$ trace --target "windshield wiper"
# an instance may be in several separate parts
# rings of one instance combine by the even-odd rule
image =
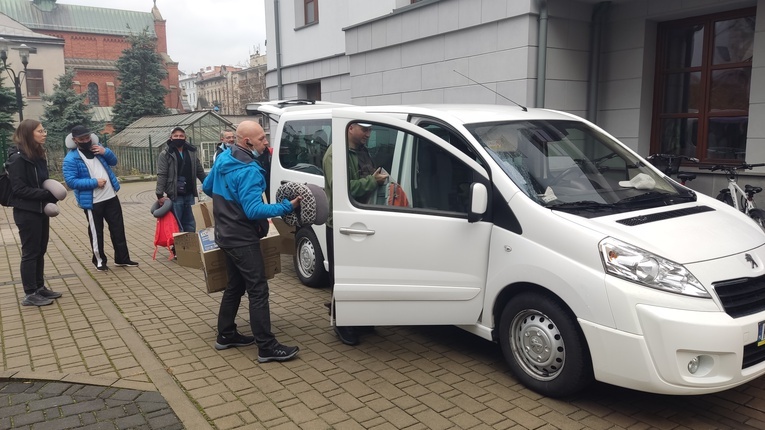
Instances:
[[[620,200],[614,204],[619,205],[627,205],[635,203],[645,203],[658,201],[662,201],[668,204],[673,204],[681,202],[695,201],[696,197],[695,194],[672,194],[664,192],[655,191],[651,191],[646,193]]]
[[[613,204],[604,203],[593,201],[587,200],[585,201],[581,201],[561,203],[554,203],[547,206],[549,209],[576,210],[596,210],[611,209],[615,207]]]

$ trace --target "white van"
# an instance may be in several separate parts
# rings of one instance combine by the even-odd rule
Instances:
[[[271,183],[291,179],[323,185],[323,177],[308,164],[320,167],[321,156],[304,148],[284,150],[284,142],[301,144],[314,139],[320,127],[333,143],[333,184],[335,263],[335,322],[339,325],[456,325],[483,338],[498,342],[514,375],[528,387],[549,397],[575,394],[594,380],[644,391],[668,394],[700,394],[725,390],[765,374],[765,234],[752,220],[725,204],[677,184],[603,130],[581,118],[561,112],[505,106],[443,105],[439,106],[325,107],[292,112],[283,110],[271,142],[274,149]],[[363,202],[351,197],[348,190],[346,129],[354,121],[373,124],[368,146],[375,164],[384,168],[406,194],[407,206],[390,205],[385,197],[387,185]],[[324,231],[297,232],[297,239],[310,237],[317,261],[323,261]]]

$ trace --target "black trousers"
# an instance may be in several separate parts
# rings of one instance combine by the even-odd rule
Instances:
[[[127,263],[130,259],[125,233],[123,216],[121,206],[118,197],[116,196],[108,200],[94,204],[92,210],[84,210],[88,223],[88,232],[93,254],[92,260],[94,265],[99,266],[107,264],[107,258],[104,252],[104,221],[108,223],[111,241],[114,249],[114,259],[115,263]]]
[[[263,257],[259,242],[244,246],[232,248],[222,248],[226,256],[228,283],[221,300],[218,321],[218,333],[227,336],[233,335],[236,331],[235,319],[243,296],[246,292],[248,296],[250,324],[253,336],[259,349],[266,350],[276,347],[278,343],[271,329],[269,298],[269,289],[266,276]]]
[[[49,235],[50,221],[48,216],[43,213],[37,213],[14,208],[13,213],[14,221],[18,228],[22,251],[20,266],[21,278],[25,294],[32,294],[38,289],[44,286],[44,261],[49,239]]]

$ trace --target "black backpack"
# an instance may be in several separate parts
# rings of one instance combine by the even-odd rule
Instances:
[[[0,172],[0,205],[8,207],[10,203],[12,196],[11,182],[7,172],[7,167],[9,160],[7,160],[3,166],[2,172]]]

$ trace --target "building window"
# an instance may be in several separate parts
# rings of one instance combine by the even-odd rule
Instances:
[[[318,0],[304,0],[304,24],[307,25],[318,22]]]
[[[27,86],[27,97],[40,97],[44,92],[43,74],[43,70],[33,69],[27,69],[25,74],[25,78]]]
[[[317,101],[321,100],[321,82],[314,82],[316,83],[305,84],[305,98],[311,100],[315,100]]]
[[[696,157],[703,161],[712,162],[745,158],[755,25],[755,8],[662,23],[658,26],[657,49],[657,68],[651,152],[678,154]]]
[[[100,106],[99,98],[98,85],[92,82],[88,84],[87,98],[88,96],[88,103],[93,106]]]

